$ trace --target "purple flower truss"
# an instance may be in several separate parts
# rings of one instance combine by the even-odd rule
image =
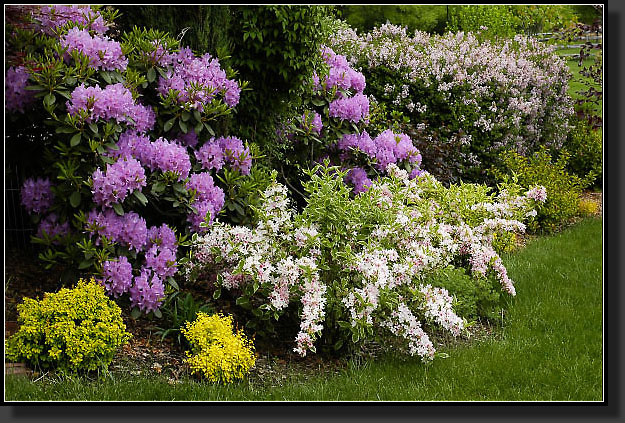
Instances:
[[[89,114],[86,120],[90,122],[96,121],[100,119],[107,120],[114,119],[119,123],[126,123],[140,132],[145,132],[153,127],[155,120],[155,113],[150,107],[141,105],[134,102],[131,92],[120,83],[108,85],[102,90],[98,85],[92,87],[85,87],[83,84],[77,87],[71,94],[71,98],[66,104],[69,115],[76,115],[84,110],[88,110]]]
[[[354,186],[353,190],[356,195],[367,190],[372,184],[372,182],[369,178],[365,170],[359,167],[351,168],[345,178],[345,181],[352,184]]]
[[[204,169],[209,170],[214,169],[218,171],[222,168],[225,163],[230,163],[233,169],[237,169],[244,175],[249,175],[252,162],[252,158],[248,149],[238,137],[221,137],[216,139],[212,138],[199,149],[195,154],[197,160],[201,162]]]
[[[150,269],[143,267],[141,270],[140,275],[134,278],[134,284],[129,290],[132,307],[135,306],[146,313],[158,309],[160,303],[164,297],[164,288],[162,280],[158,275],[153,273]]]
[[[146,185],[146,180],[145,171],[138,160],[130,157],[124,157],[112,164],[107,164],[106,174],[98,168],[92,175],[93,185],[92,191],[93,195],[93,199],[95,203],[105,208],[110,207],[115,203],[119,203],[123,202],[125,198],[135,190],[139,190]]]
[[[25,112],[25,108],[33,103],[35,99],[33,91],[26,90],[29,75],[25,67],[21,66],[16,67],[10,67],[7,71],[5,82],[5,104],[6,110],[15,112],[16,111],[23,113]]]
[[[210,104],[218,94],[222,94],[225,103],[232,108],[238,104],[240,93],[240,88],[236,81],[228,80],[225,71],[221,68],[218,60],[207,53],[200,57],[196,57],[188,47],[180,50],[178,54],[173,56],[172,67],[165,78],[160,77],[158,87],[158,92],[165,96],[168,95],[169,90],[175,90],[178,94],[177,100],[181,103],[190,103],[192,107],[202,112],[205,105]]]
[[[70,232],[70,227],[68,222],[60,223],[58,221],[58,216],[54,213],[50,213],[49,215],[42,219],[38,227],[37,237],[43,238],[45,233],[48,237],[53,238],[57,236],[62,237],[67,236]],[[61,243],[57,240],[53,240],[52,243],[57,245]]]
[[[101,69],[110,71],[115,70],[124,71],[128,64],[128,59],[123,55],[120,44],[106,36],[91,36],[88,30],[75,27],[70,29],[66,35],[61,38],[60,42],[63,47],[67,48],[67,59],[72,51],[78,51],[89,58],[89,67],[96,69]]]
[[[351,90],[356,93],[362,93],[366,85],[365,78],[363,74],[351,68],[345,56],[336,54],[330,47],[323,47],[321,52],[323,60],[329,67],[328,75],[324,77],[323,83],[317,85],[322,85],[325,90],[330,90],[336,87],[346,91]],[[319,81],[319,77],[314,74],[314,82]]]
[[[320,135],[323,127],[322,119],[320,114],[316,112],[306,112],[301,117],[303,124],[303,128],[309,131],[314,132],[318,135]],[[311,118],[312,115],[312,120]]]
[[[150,269],[153,273],[161,278],[165,278],[169,276],[173,276],[177,272],[176,251],[166,247],[154,245],[149,248],[145,255],[145,267]]]
[[[102,282],[109,295],[112,295],[116,298],[125,293],[131,288],[133,277],[133,272],[132,265],[125,256],[121,256],[114,260],[110,260],[106,261],[102,264],[103,274],[104,277]]]
[[[355,123],[365,119],[369,116],[369,100],[364,94],[359,93],[351,97],[345,97],[334,100],[330,103],[329,110],[329,116],[338,118],[344,120],[348,120]]]
[[[114,242],[116,242],[133,249],[138,252],[142,250],[147,243],[148,231],[145,220],[135,212],[127,212],[122,216],[118,216],[111,208],[101,213],[93,209],[88,215],[86,231],[105,237]],[[99,245],[101,239],[97,238],[95,243]]]
[[[145,155],[143,158],[143,162],[149,169],[153,171],[158,169],[163,172],[171,172],[178,175],[178,180],[183,180],[187,178],[191,169],[191,162],[186,147],[180,145],[175,142],[171,142],[162,137],[145,147]]]
[[[39,178],[34,179],[29,177],[24,183],[21,190],[21,204],[31,213],[44,213],[52,204],[54,195],[51,190],[51,183],[49,179]]]
[[[155,245],[172,250],[177,250],[177,241],[175,232],[167,224],[163,223],[160,227],[152,226],[148,231],[148,241],[146,245],[148,249]]]
[[[39,22],[41,31],[49,35],[53,35],[55,30],[69,23],[73,23],[85,26],[88,25],[89,29],[99,34],[104,34],[107,32],[109,25],[101,15],[99,11],[94,11],[88,6],[76,6],[55,5],[51,6],[43,6],[37,11],[32,13],[33,18]]]

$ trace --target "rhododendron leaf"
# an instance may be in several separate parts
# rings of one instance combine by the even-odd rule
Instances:
[[[98,134],[99,128],[98,130],[98,125],[95,123],[89,123],[88,125],[92,132],[93,130],[94,134]]]
[[[319,107],[324,105],[325,104],[325,100],[321,99],[314,98],[310,101],[316,106],[320,106]]]
[[[56,98],[54,94],[52,93],[48,93],[44,98],[44,104],[47,105],[51,105],[55,103],[56,102]]]
[[[76,129],[74,127],[66,126],[60,126],[56,128],[55,132],[58,133],[72,133],[76,132]]]
[[[173,118],[172,118],[165,123],[164,126],[163,130],[166,132],[168,132],[172,127],[176,119],[175,117]]]
[[[117,203],[114,203],[113,206],[114,211],[118,214],[116,215],[122,216],[125,214],[124,210],[121,204]]]
[[[73,147],[74,147],[80,144],[82,134],[80,133],[76,133],[70,140],[70,146]]]
[[[199,135],[202,130],[203,130],[204,126],[202,122],[199,122],[194,128],[194,133],[195,131],[196,135]]]
[[[133,192],[133,196],[137,198],[141,203],[144,207],[148,202],[148,201],[144,194],[140,191],[136,190]]]
[[[188,127],[186,123],[182,120],[182,119],[178,121],[179,126],[182,132],[185,134],[188,132]]]
[[[204,125],[209,132],[209,133],[211,136],[215,136],[215,133],[213,129],[208,123],[204,123]]]
[[[182,121],[186,122],[190,119],[191,115],[188,111],[183,111],[181,115],[182,119]]]
[[[72,193],[69,199],[71,206],[75,208],[79,206],[81,201],[81,197],[80,192],[76,191]]]
[[[148,70],[147,75],[147,81],[151,83],[155,81],[156,77],[156,73],[154,67],[152,67]]]
[[[195,119],[198,123],[201,123],[201,113],[196,109],[193,110],[193,115]]]
[[[140,309],[138,307],[134,307],[131,312],[130,314],[133,319],[137,319],[140,317],[141,313]]]
[[[91,259],[87,260],[84,260],[79,264],[78,269],[85,269],[93,265],[93,260],[89,260]]]

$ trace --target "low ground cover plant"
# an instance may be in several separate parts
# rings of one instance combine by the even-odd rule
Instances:
[[[64,288],[55,293],[46,293],[41,300],[26,298],[18,307],[18,322],[20,326],[18,332],[6,340],[5,346],[7,359],[18,362],[24,362],[37,369],[50,370],[59,370],[73,373],[100,370],[106,370],[117,352],[131,337],[123,321],[120,307],[106,295],[104,287],[92,279],[88,281],[80,279],[74,289]]]

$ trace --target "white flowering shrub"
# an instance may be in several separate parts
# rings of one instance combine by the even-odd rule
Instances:
[[[286,309],[292,306],[298,310],[299,330],[296,336],[294,350],[303,356],[320,344],[338,349],[352,346],[362,340],[392,335],[404,341],[407,352],[428,361],[435,357],[435,348],[426,330],[439,327],[457,337],[466,327],[466,320],[454,313],[454,298],[450,292],[424,280],[439,269],[453,267],[465,270],[476,282],[486,279],[497,283],[504,295],[516,295],[515,287],[492,244],[496,234],[525,230],[525,222],[536,214],[534,207],[544,198],[534,195],[536,189],[523,195],[513,183],[503,187],[496,196],[483,186],[466,184],[459,187],[446,188],[427,172],[413,179],[393,163],[387,167],[388,177],[380,178],[367,190],[351,198],[351,190],[343,181],[343,174],[335,167],[319,166],[309,172],[310,180],[305,186],[309,201],[301,213],[297,214],[290,208],[286,187],[276,184],[265,191],[256,226],[248,228],[215,222],[206,233],[194,235],[190,255],[184,267],[188,281],[197,283],[204,281],[217,299],[225,289],[236,297],[236,304],[251,311],[253,316],[263,322],[287,316]]]
[[[327,43],[338,54],[345,55],[352,67],[362,72],[367,81],[367,94],[372,95],[380,102],[409,116],[412,124],[425,127],[425,131],[419,130],[424,142],[416,144],[423,156],[423,168],[431,172],[436,170],[436,159],[442,149],[445,154],[443,166],[454,160],[459,163],[447,171],[450,180],[485,181],[489,176],[484,172],[497,158],[497,153],[505,149],[513,149],[523,155],[530,154],[542,145],[560,149],[570,129],[568,121],[573,112],[572,101],[567,93],[568,82],[571,76],[565,61],[558,57],[551,47],[531,37],[517,36],[512,39],[497,41],[486,40],[478,33],[450,32],[444,35],[431,35],[417,30],[412,36],[404,28],[390,24],[386,24],[360,35],[350,28],[338,30]],[[445,144],[453,144],[453,148],[445,149]],[[413,140],[418,137],[411,133]]]

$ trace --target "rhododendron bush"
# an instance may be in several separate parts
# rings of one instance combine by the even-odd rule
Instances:
[[[81,270],[98,274],[108,293],[116,297],[128,295],[131,305],[143,312],[157,311],[167,289],[167,281],[176,288],[173,277],[178,268],[179,248],[189,234],[206,230],[201,223],[212,222],[224,208],[231,210],[238,190],[224,182],[239,177],[266,182],[270,177],[253,168],[250,147],[235,135],[217,135],[212,126],[236,107],[244,84],[235,80],[233,72],[222,68],[217,58],[208,53],[197,55],[165,33],[137,28],[116,38],[109,35],[116,13],[112,10],[86,6],[44,6],[30,8],[22,20],[29,25],[12,28],[8,42],[11,50],[5,83],[7,117],[13,126],[24,127],[43,122],[47,131],[35,140],[17,138],[17,142],[37,144],[39,167],[22,182],[21,202],[39,227],[35,241],[48,248],[39,256],[50,265],[60,262]]]
[[[417,129],[419,136],[414,139],[425,158],[425,168],[439,176],[443,176],[435,166],[436,155],[445,154],[443,161],[457,163],[446,177],[453,181],[463,180],[482,181],[489,179],[485,171],[496,161],[498,152],[511,148],[523,155],[532,153],[541,145],[560,148],[569,130],[568,119],[573,112],[571,100],[566,92],[570,73],[564,61],[555,54],[552,48],[532,38],[521,36],[499,42],[480,39],[480,33],[448,33],[444,35],[431,35],[417,30],[412,36],[406,33],[407,29],[386,23],[368,33],[358,34],[350,28],[339,29],[327,43],[336,52],[346,56],[350,65],[363,73],[367,79],[368,92],[380,102],[403,112]]]
[[[364,75],[351,67],[345,56],[337,54],[329,47],[323,45],[320,52],[323,65],[319,70],[314,72],[307,84],[301,112],[290,121],[285,123],[283,130],[279,135],[280,146],[285,152],[284,162],[289,163],[300,169],[305,169],[326,159],[348,171],[345,180],[352,186],[355,193],[363,192],[378,175],[384,175],[388,164],[393,163],[409,171],[414,178],[420,171],[421,155],[408,135],[387,127],[380,131],[369,123],[373,116],[369,97],[365,95],[366,81]],[[301,171],[294,176],[299,179],[306,177]]]
[[[309,202],[300,214],[291,208],[286,187],[276,183],[264,191],[256,225],[250,228],[223,223],[218,220],[204,233],[193,235],[191,252],[184,266],[188,281],[204,285],[216,300],[225,296],[250,313],[251,319],[245,327],[265,327],[282,318],[290,318],[289,308],[295,307],[299,330],[293,334],[294,350],[302,356],[315,351],[319,342],[340,349],[363,340],[391,334],[404,341],[407,352],[428,361],[435,356],[435,348],[427,331],[433,327],[440,327],[454,335],[460,334],[466,326],[465,320],[454,312],[452,294],[423,280],[438,269],[451,266],[463,269],[477,281],[486,279],[497,285],[502,295],[515,296],[516,290],[493,244],[495,236],[525,230],[525,223],[536,215],[535,207],[545,200],[543,187],[535,187],[524,193],[514,183],[503,186],[497,195],[489,193],[487,187],[468,184],[446,188],[427,172],[411,179],[408,172],[391,163],[387,167],[388,177],[379,178],[366,190],[355,196],[343,180],[346,173],[335,167],[327,167],[327,162],[309,172],[310,180],[304,184]]]

